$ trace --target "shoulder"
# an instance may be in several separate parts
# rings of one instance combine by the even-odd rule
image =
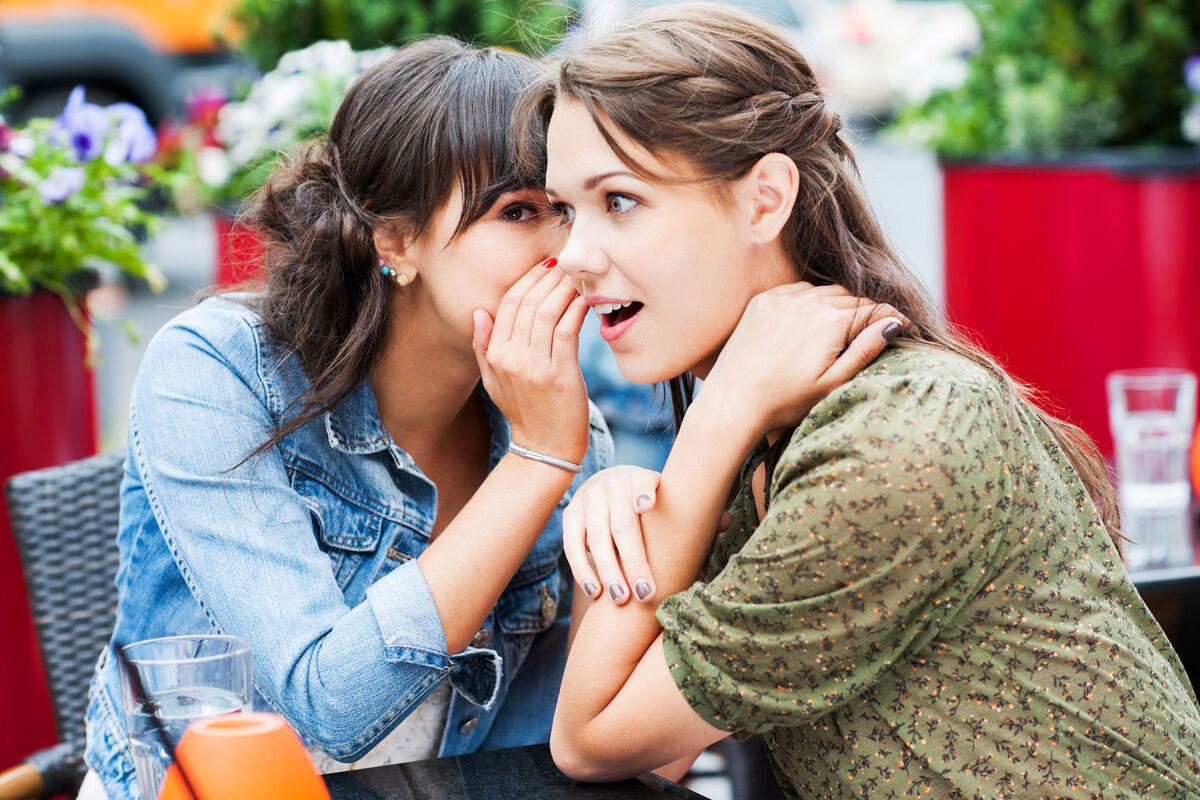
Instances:
[[[1015,441],[1029,438],[1021,417],[1003,385],[983,367],[957,354],[927,346],[910,344],[890,348],[879,359],[819,403],[794,431],[781,453],[772,477],[776,487],[804,476],[819,485],[835,474],[874,473],[882,485],[910,481],[924,485],[929,474],[963,471],[985,473],[1003,472]]]
[[[255,296],[251,294],[228,294],[210,297],[177,315],[157,332],[148,344],[139,373],[139,382],[144,385],[165,386],[182,381],[210,387],[229,380],[251,387],[256,394],[291,396],[306,383],[296,358],[285,352],[269,333],[252,304]]]
[[[206,342],[216,350],[223,352],[251,345],[258,336],[261,323],[258,313],[249,303],[253,301],[254,294],[230,294],[210,297],[179,314],[162,327],[153,338],[148,349],[161,349],[167,345],[178,345],[189,341]]]
[[[981,409],[999,410],[1010,403],[1006,390],[997,379],[981,366],[957,354],[925,345],[908,344],[891,348],[855,377],[832,392],[814,407],[792,436],[793,443],[813,437],[892,433],[903,435],[921,428],[942,425],[956,426],[963,419],[974,415]]]

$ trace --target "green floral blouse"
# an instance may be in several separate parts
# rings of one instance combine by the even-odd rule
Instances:
[[[1011,403],[997,381],[967,360],[931,347],[897,346],[815,407],[779,450],[767,489],[767,514],[760,522],[750,486],[753,471],[769,453],[764,445],[745,463],[730,510],[734,524],[717,538],[701,582],[667,599],[659,610],[669,668],[689,704],[709,723],[725,731],[762,733],[782,787],[793,798],[1200,798],[1200,710],[1183,667],[1130,581],[1080,479],[1028,405]]]

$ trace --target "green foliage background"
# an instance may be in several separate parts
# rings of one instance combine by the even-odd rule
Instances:
[[[559,0],[236,0],[230,15],[245,28],[241,49],[263,71],[273,68],[282,54],[324,39],[344,39],[356,50],[365,50],[391,44],[401,44],[422,34],[452,34],[480,44],[503,46],[539,56],[557,42],[574,11]]]
[[[1188,96],[1183,77],[1183,61],[1200,47],[1200,0],[972,0],[971,5],[980,23],[981,47],[971,58],[967,81],[959,88],[934,94],[925,104],[900,114],[897,123],[904,135],[927,142],[944,156],[958,157],[1015,153],[1052,153],[1070,149],[1182,145],[1181,118]]]

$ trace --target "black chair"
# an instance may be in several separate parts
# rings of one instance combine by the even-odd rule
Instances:
[[[12,531],[21,559],[33,621],[52,702],[59,744],[31,756],[21,765],[0,774],[0,800],[19,800],[76,794],[86,770],[82,757],[85,741],[85,715],[89,683],[100,652],[107,646],[114,622],[117,597],[115,579],[118,563],[116,540],[124,452],[112,452],[68,464],[11,476],[4,489]]]

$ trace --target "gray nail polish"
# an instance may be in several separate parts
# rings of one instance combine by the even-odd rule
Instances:
[[[614,582],[609,585],[609,593],[614,601],[621,601],[626,595],[627,591],[624,585],[618,582]]]
[[[635,498],[635,509],[640,512],[645,510],[650,506],[652,499],[649,494],[644,493],[639,495]]]
[[[583,585],[583,589],[586,595],[593,598],[599,594],[599,588],[596,583],[590,580],[586,580]]]
[[[644,601],[650,597],[653,593],[653,589],[647,580],[643,579],[639,579],[635,584],[634,589],[636,595],[639,600]]]
[[[902,329],[903,326],[897,322],[893,322],[886,326],[881,333],[883,339],[887,341],[891,341],[896,338]]]

